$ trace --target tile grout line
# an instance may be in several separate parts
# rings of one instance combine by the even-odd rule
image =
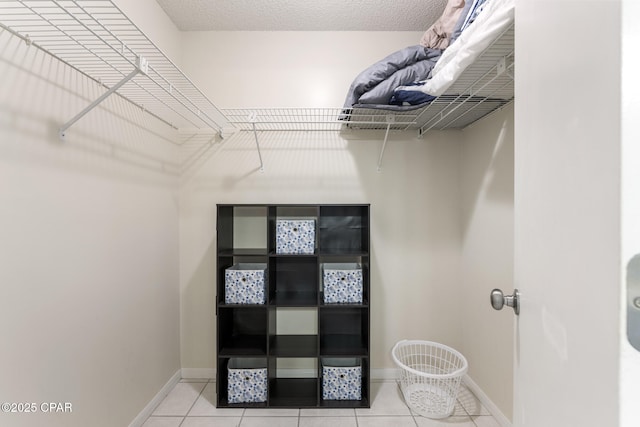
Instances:
[[[193,408],[204,391],[209,384],[210,380],[203,384],[205,385],[204,386],[190,407],[187,411],[178,427],[181,427],[186,420],[188,416],[188,415]],[[203,383],[198,383],[201,384]]]
[[[164,418],[171,417],[181,418],[181,420],[177,427],[185,426],[184,422],[186,422],[192,409],[194,408],[199,398],[203,396],[204,391],[207,386],[215,385],[216,384],[215,380],[210,379],[203,383],[198,381],[200,385],[204,384],[204,385],[198,395],[189,408],[184,416],[176,415],[160,415],[156,417]],[[463,409],[463,413],[458,414],[457,416],[464,417],[472,423],[471,426],[480,427],[476,419],[483,418],[491,418],[495,420],[491,413],[487,415],[480,413],[472,416],[470,411],[466,409],[461,400],[457,397],[456,402]],[[414,422],[414,426],[419,427],[420,423],[418,423],[417,418],[419,415],[410,410],[409,414],[412,418]],[[240,427],[243,423],[246,413],[246,409],[245,407],[239,417],[240,419],[236,427]],[[360,416],[357,414],[357,410],[354,407],[353,412],[356,427],[360,427],[359,420]],[[301,409],[298,409],[297,420],[297,427],[300,427],[302,423],[301,420],[303,418]],[[379,415],[371,415],[372,418],[380,417],[385,415],[377,414]],[[367,415],[363,415],[366,419]]]
[[[236,427],[240,427],[242,424],[247,408],[242,408],[242,413],[240,414],[240,418],[238,423]],[[214,379],[209,379],[209,383],[211,383],[215,384],[216,390],[215,388],[215,393],[216,399],[217,401],[217,387],[216,380]],[[217,409],[217,404],[216,407]]]
[[[462,408],[466,414],[468,419],[472,422],[475,427],[478,427],[478,424],[475,422],[474,415],[471,415],[464,405],[463,405],[461,400],[459,398],[455,400],[457,400]],[[473,395],[477,400],[477,398],[473,392],[470,393]],[[478,417],[476,416],[475,416],[476,418]]]
[[[478,424],[476,423],[476,419],[483,415],[482,414],[478,415],[473,415],[467,410],[459,399],[456,400],[460,403],[460,405],[467,415],[467,418],[472,422],[475,427],[478,427]],[[472,394],[477,400],[477,396],[474,396],[476,395],[472,393]],[[495,419],[495,417],[491,416],[491,417]]]
[[[418,427],[418,424],[415,417],[414,411],[409,408],[410,415],[412,419],[414,422],[414,426],[417,427]]]
[[[241,415],[240,414],[240,419],[238,424],[237,427],[240,427],[243,423],[244,417],[246,413],[247,408],[241,408],[243,409]],[[217,397],[217,392],[216,395]]]
[[[473,417],[462,403],[462,401],[458,399],[457,400],[467,416],[467,418],[471,421],[473,425],[477,427],[477,423],[475,421]],[[474,396],[475,398],[475,395]]]

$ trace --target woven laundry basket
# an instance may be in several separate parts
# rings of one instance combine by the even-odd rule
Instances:
[[[468,363],[461,353],[445,345],[433,342],[417,340],[404,340],[397,343],[392,350],[393,360],[400,369],[400,384],[403,395],[408,406],[417,413],[425,417],[437,419],[450,416],[454,409],[461,380],[468,368]]]

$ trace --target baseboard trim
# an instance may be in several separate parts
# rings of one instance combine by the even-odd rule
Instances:
[[[181,368],[182,379],[211,379],[216,380],[216,368]]]
[[[141,427],[147,419],[153,412],[155,409],[181,379],[181,370],[177,370],[172,376],[156,395],[152,399],[134,419],[129,425],[129,427]]]
[[[370,375],[372,381],[378,381],[382,382],[389,381],[395,381],[398,377],[398,370],[395,368],[384,368],[382,369],[371,369]]]
[[[493,402],[484,391],[480,388],[478,384],[474,382],[468,374],[463,377],[463,382],[470,390],[480,401],[485,408],[490,412],[493,417],[497,420],[501,427],[512,427],[512,423]]]

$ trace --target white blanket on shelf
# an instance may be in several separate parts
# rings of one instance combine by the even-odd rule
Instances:
[[[420,91],[430,95],[437,96],[444,94],[451,84],[457,80],[467,67],[475,61],[482,52],[514,22],[515,14],[514,6],[515,0],[490,0],[473,23],[468,26],[455,41],[445,50],[433,69],[431,78],[425,81],[423,86],[418,87]],[[406,88],[406,90],[417,90],[416,86]],[[403,90],[402,86],[395,90]]]

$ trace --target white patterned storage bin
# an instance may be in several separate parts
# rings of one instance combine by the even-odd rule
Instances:
[[[305,220],[284,219],[276,221],[276,254],[313,254],[315,250],[315,219]]]
[[[267,265],[262,263],[239,263],[230,267],[225,270],[225,304],[265,304],[266,296],[266,286],[267,278],[266,273]]]
[[[362,400],[362,370],[358,359],[330,359],[326,358],[322,360],[322,398],[325,400]]]
[[[247,403],[266,402],[267,398],[267,374],[266,359],[252,358],[234,358],[229,360],[228,369],[228,385],[227,390],[229,403]]]
[[[363,276],[360,264],[354,263],[325,263],[323,266],[323,294],[324,303],[363,303]]]

